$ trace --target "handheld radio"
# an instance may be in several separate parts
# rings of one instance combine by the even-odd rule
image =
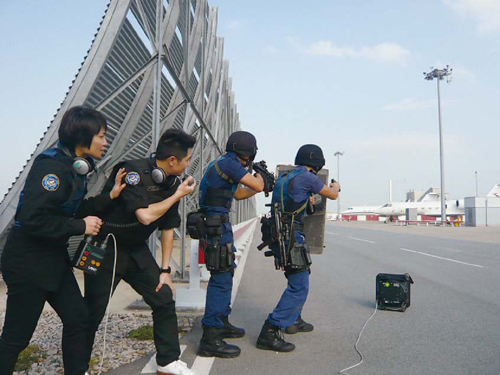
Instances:
[[[100,244],[91,236],[86,236],[81,242],[75,254],[72,262],[74,267],[79,269],[87,273],[92,274],[96,274],[99,270],[103,263],[104,257],[106,253],[106,249],[108,237],[105,238]]]

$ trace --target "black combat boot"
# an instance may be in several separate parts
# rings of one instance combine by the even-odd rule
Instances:
[[[285,333],[290,334],[294,334],[300,332],[309,332],[313,331],[314,327],[312,324],[306,322],[302,319],[300,315],[299,316],[293,325],[287,327],[286,326]]]
[[[226,316],[221,318],[224,325],[220,332],[220,333],[221,338],[239,338],[244,337],[245,333],[245,331],[243,328],[239,328],[234,326],[230,323],[229,324],[228,316]]]
[[[257,348],[265,350],[270,350],[278,352],[290,352],[295,349],[295,345],[291,343],[285,341],[281,329],[270,322],[266,320],[261,330],[261,332],[258,338],[256,346]]]
[[[208,357],[233,358],[239,356],[240,352],[241,352],[240,348],[234,345],[227,344],[220,336],[221,328],[203,326],[203,334],[199,345],[198,354],[199,356]]]

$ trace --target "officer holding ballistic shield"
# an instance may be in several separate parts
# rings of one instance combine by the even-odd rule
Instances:
[[[288,284],[277,306],[269,315],[262,328],[256,346],[260,349],[282,352],[289,352],[295,349],[295,345],[284,340],[281,330],[292,335],[298,332],[308,332],[313,330],[312,324],[306,323],[301,317],[301,312],[306,300],[309,289],[309,279],[311,260],[303,229],[302,219],[306,213],[307,206],[314,193],[330,199],[337,199],[339,190],[338,182],[334,182],[327,187],[316,175],[325,165],[325,160],[321,149],[318,145],[306,144],[299,149],[295,159],[295,167],[292,171],[284,173],[277,179],[273,192],[272,201],[271,220],[276,222],[275,230],[280,230],[276,237],[280,239],[269,245],[276,258],[278,267],[284,269]]]

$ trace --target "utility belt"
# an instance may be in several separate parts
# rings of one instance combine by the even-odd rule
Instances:
[[[215,216],[209,216],[201,210],[190,212],[187,217],[187,230],[192,239],[203,239],[208,236],[211,237],[221,237],[222,231],[221,224],[229,221],[227,217],[223,214]]]
[[[188,214],[187,219],[187,230],[192,239],[202,240],[207,270],[212,271],[226,272],[232,269],[232,264],[234,259],[233,244],[232,242],[224,244],[220,243],[222,232],[222,224],[229,222],[228,216],[222,214],[215,216],[209,216],[204,212],[200,210]]]

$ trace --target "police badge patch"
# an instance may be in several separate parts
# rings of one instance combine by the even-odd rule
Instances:
[[[59,179],[57,175],[53,174],[47,174],[42,180],[42,187],[48,191],[55,191],[58,189],[59,185]]]
[[[137,185],[140,181],[140,175],[136,172],[129,172],[126,176],[125,178],[125,182],[130,185]]]

